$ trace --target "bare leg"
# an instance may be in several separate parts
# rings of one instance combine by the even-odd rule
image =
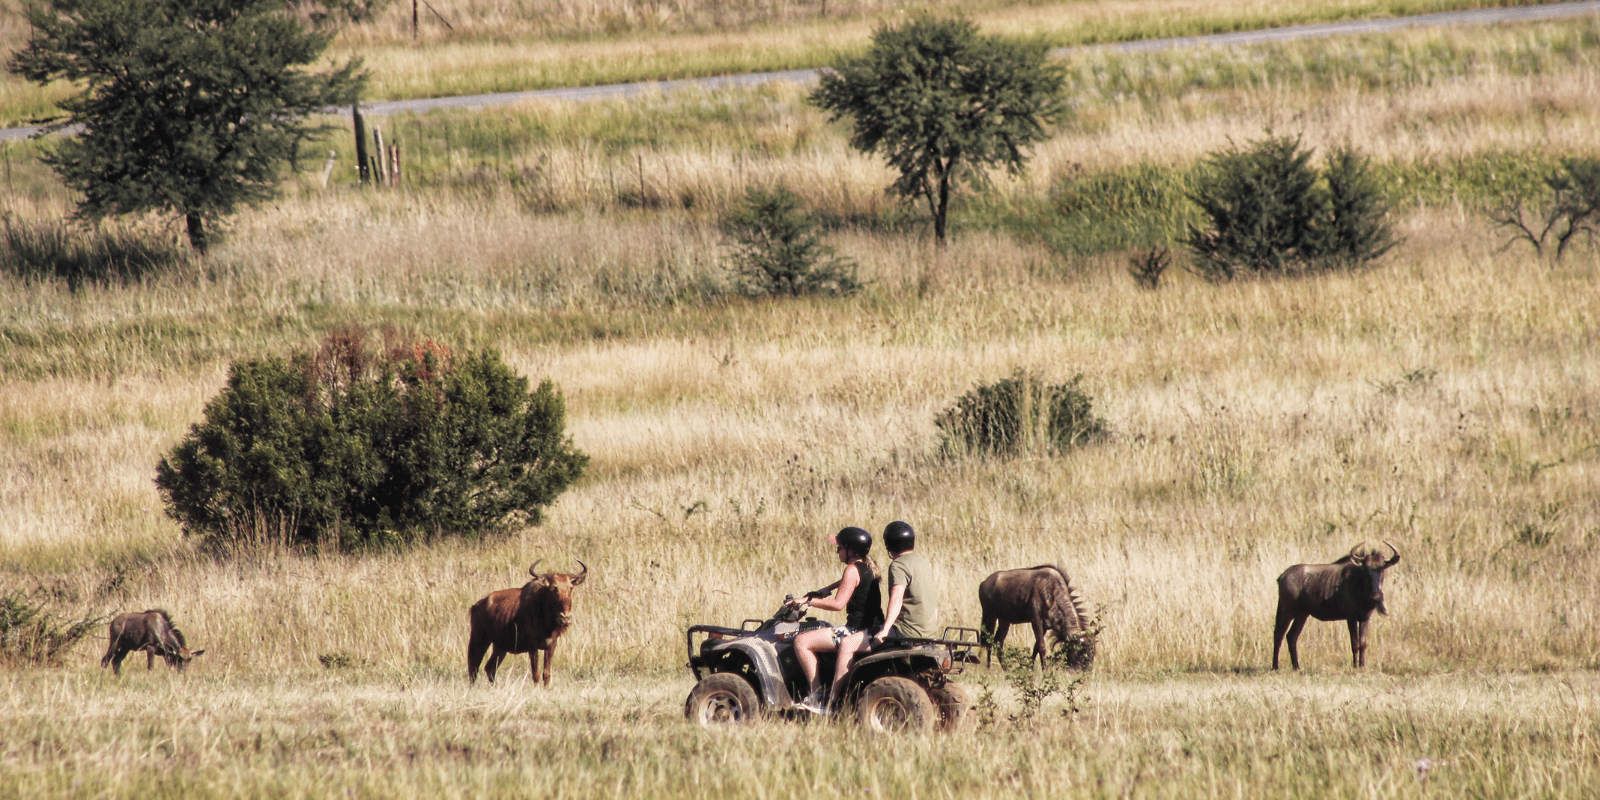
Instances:
[[[854,655],[864,647],[867,637],[865,631],[858,631],[845,638],[839,645],[834,674],[829,693],[830,704],[836,704],[840,695],[840,690]]]
[[[796,638],[794,647],[797,660],[807,681],[809,692],[817,692],[821,687],[819,678],[816,651],[831,651],[835,649],[832,637],[831,629],[824,628],[805,632]]]

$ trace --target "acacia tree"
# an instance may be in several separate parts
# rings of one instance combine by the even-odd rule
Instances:
[[[306,29],[281,0],[46,0],[26,13],[33,31],[28,45],[13,56],[9,70],[33,82],[73,81],[82,89],[61,104],[67,115],[46,131],[81,125],[82,134],[64,139],[44,159],[68,186],[82,193],[77,215],[90,218],[155,210],[183,215],[191,245],[203,253],[207,246],[206,221],[233,213],[241,204],[260,202],[275,195],[279,169],[306,137],[324,128],[307,121],[319,109],[353,103],[364,81],[357,58],[323,73],[306,70],[330,44],[332,31]]]
[[[925,199],[933,219],[936,241],[943,246],[951,191],[959,181],[981,190],[987,183],[986,168],[1001,167],[1016,175],[1026,162],[1025,150],[1044,137],[1045,127],[1055,122],[1062,111],[1063,70],[1047,61],[1047,45],[980,35],[975,24],[966,20],[919,17],[899,27],[882,26],[874,32],[869,52],[826,71],[810,100],[837,120],[847,116],[854,118],[850,145],[865,153],[882,153],[901,175],[889,191],[909,199]]]

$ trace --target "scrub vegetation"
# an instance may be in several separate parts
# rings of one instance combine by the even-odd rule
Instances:
[[[1580,237],[1555,264],[1507,241],[1486,212],[1508,187],[1534,192],[1563,160],[1600,153],[1600,22],[1592,19],[1146,55],[1083,53],[1066,60],[1073,112],[1036,150],[1027,170],[953,209],[949,246],[934,248],[922,217],[883,193],[895,175],[849,148],[846,131],[805,104],[806,86],[397,118],[382,122],[410,159],[402,187],[357,189],[344,138],[332,181],[302,172],[275,203],[240,213],[207,256],[163,259],[109,278],[0,267],[0,590],[61,625],[120,611],[165,607],[204,656],[186,672],[98,669],[105,640],[92,633],[45,663],[0,663],[0,796],[222,796],[1095,797],[1587,797],[1600,790],[1600,325],[1600,253]],[[389,326],[466,353],[493,348],[519,376],[560,386],[573,445],[591,460],[539,525],[391,550],[211,554],[164,514],[154,472],[227,383],[229,364],[313,348],[333,330]],[[997,667],[961,677],[992,698],[984,726],[885,746],[850,724],[762,722],[744,731],[702,732],[683,722],[685,625],[756,617],[838,573],[824,535],[850,524],[876,529],[905,518],[938,570],[947,624],[977,625],[976,585],[994,570],[1060,562],[1103,624],[1086,683],[1030,703]],[[1210,283],[1175,264],[1151,291],[1128,276],[1129,255],[1174,243],[1197,213],[1182,200],[1207,156],[1272,131],[1323,155],[1350,144],[1367,156],[1400,243],[1365,270]],[[466,607],[491,590],[522,585],[532,560],[570,564],[589,564],[551,690],[530,686],[518,660],[497,688],[465,683]],[[1301,642],[1302,672],[1268,672],[1276,576],[1291,563],[1331,561],[1366,539],[1392,541],[1404,556],[1386,580],[1388,616],[1373,620],[1366,670],[1351,671],[1344,625],[1311,622]],[[721,220],[756,186],[791,190],[863,284],[852,296],[748,297],[727,263]],[[1107,432],[1070,449],[949,458],[936,420],[967,392],[1023,372],[1082,390]],[[16,230],[49,230],[74,203],[21,142],[5,149],[3,214]],[[181,228],[134,217],[112,227],[63,229],[85,241],[176,243]]]

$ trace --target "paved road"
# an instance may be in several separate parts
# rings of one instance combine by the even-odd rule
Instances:
[[[1314,37],[1388,32],[1408,27],[1502,23],[1600,14],[1600,0],[1589,0],[1545,5],[1484,9],[1394,18],[1308,25],[1215,35],[1150,40],[1060,49],[1051,52],[1056,56],[1077,50],[1108,49],[1123,52],[1149,52],[1178,47],[1249,45]],[[475,109],[539,99],[577,100],[582,101],[628,97],[692,87],[711,89],[755,86],[776,81],[803,83],[817,81],[819,70],[809,69],[658,82],[649,82],[372,103],[362,105],[364,114],[378,115],[452,108]],[[0,141],[27,137],[43,130],[39,127],[0,129]]]

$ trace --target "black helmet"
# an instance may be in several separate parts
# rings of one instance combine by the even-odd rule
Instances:
[[[852,526],[841,529],[838,533],[829,536],[829,540],[835,544],[847,548],[855,557],[865,557],[869,552],[872,545],[872,537],[869,532],[861,528]]]
[[[912,527],[908,523],[896,520],[885,527],[883,534],[884,547],[893,555],[913,549],[915,545],[915,533]]]

